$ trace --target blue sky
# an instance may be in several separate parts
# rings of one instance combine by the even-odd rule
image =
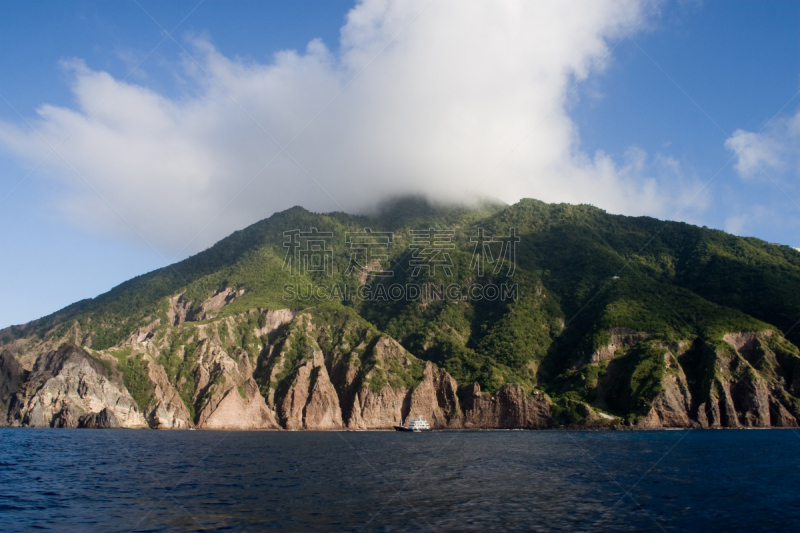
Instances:
[[[379,200],[382,193],[420,192],[448,201],[462,200],[474,183],[474,194],[497,193],[508,202],[527,196],[552,201],[589,202],[614,212],[681,220],[800,247],[800,168],[797,157],[800,135],[800,2],[695,2],[607,4],[607,11],[579,17],[568,12],[537,14],[517,43],[496,38],[504,19],[460,12],[456,3],[407,2],[393,11],[375,0],[358,6],[346,1],[294,2],[207,2],[193,2],[0,2],[0,229],[2,301],[0,327],[35,319],[83,298],[91,298],[132,277],[197,252],[233,230],[297,203],[310,208],[360,210]],[[154,143],[168,148],[142,147],[141,132],[163,131],[165,136]],[[538,36],[552,26],[551,53],[540,54]],[[68,134],[72,135],[44,164],[38,164]],[[436,113],[455,101],[457,112]],[[173,36],[158,44],[189,13]],[[60,113],[41,115],[44,105]],[[474,139],[484,148],[475,158]],[[274,159],[263,175],[255,172]],[[108,130],[116,142],[104,144]]]

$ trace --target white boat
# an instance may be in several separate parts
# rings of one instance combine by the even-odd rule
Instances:
[[[414,419],[410,421],[408,427],[400,426],[395,426],[395,431],[407,431],[416,432],[431,431],[431,427],[421,414]]]

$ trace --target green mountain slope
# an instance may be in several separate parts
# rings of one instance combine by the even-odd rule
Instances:
[[[185,328],[229,320],[237,334],[219,334],[220,349],[246,352],[260,395],[280,404],[295,384],[297,372],[310,360],[301,355],[321,352],[341,406],[352,404],[357,387],[370,385],[377,394],[386,382],[412,390],[422,382],[425,361],[447,373],[462,389],[476,382],[484,393],[496,394],[512,383],[526,393],[546,393],[551,403],[552,424],[586,422],[594,410],[649,425],[788,425],[800,415],[799,328],[793,327],[800,318],[800,254],[793,249],[681,223],[612,215],[592,206],[552,205],[528,199],[511,206],[490,203],[471,209],[436,206],[414,197],[382,205],[375,215],[315,214],[296,206],[235,233],[205,251],[171,266],[137,277],[92,300],[83,301],[34,322],[0,331],[0,347],[28,366],[45,351],[67,340],[109,359],[125,377],[125,384],[139,405],[147,403],[153,384],[144,376],[151,363],[160,365],[195,421],[211,393],[199,391],[198,335]],[[259,339],[266,310],[284,310],[309,317]],[[395,341],[410,354],[379,371],[373,369],[382,356],[369,356],[384,339]],[[313,229],[331,234],[330,238],[297,240],[302,246],[321,246],[319,254],[293,255],[292,234]],[[139,333],[162,341],[157,356],[125,349]],[[369,365],[351,373],[345,394],[333,374],[350,360]],[[286,260],[323,257],[317,271]],[[438,246],[423,246],[431,228],[451,232],[439,234]],[[383,243],[365,251],[358,239]],[[349,270],[354,261],[372,271]]]

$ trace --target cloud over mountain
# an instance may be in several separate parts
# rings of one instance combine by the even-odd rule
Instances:
[[[297,203],[313,210],[341,210],[356,212],[392,196],[417,192],[447,203],[488,195],[511,203],[525,196],[551,201],[591,203],[618,213],[669,215],[687,199],[678,194],[686,180],[677,161],[632,148],[621,162],[603,153],[587,154],[581,150],[578,130],[568,114],[571,87],[603,68],[611,56],[613,43],[641,27],[651,4],[639,0],[579,2],[500,2],[430,0],[364,0],[351,9],[334,52],[318,39],[309,42],[305,51],[283,50],[264,64],[225,57],[208,39],[192,38],[182,41],[187,51],[179,67],[191,86],[179,97],[169,97],[126,79],[125,83],[78,60],[65,61],[76,103],[73,109],[43,104],[30,122],[37,134],[21,123],[0,122],[0,146],[35,165],[56,147],[41,169],[69,191],[58,202],[71,220],[95,231],[131,236],[131,228],[150,244],[171,252],[199,250],[232,231]]]

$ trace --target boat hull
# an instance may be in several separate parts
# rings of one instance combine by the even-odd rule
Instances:
[[[394,426],[395,431],[410,432],[428,432],[433,431],[430,429],[411,429],[407,427],[399,426]]]

